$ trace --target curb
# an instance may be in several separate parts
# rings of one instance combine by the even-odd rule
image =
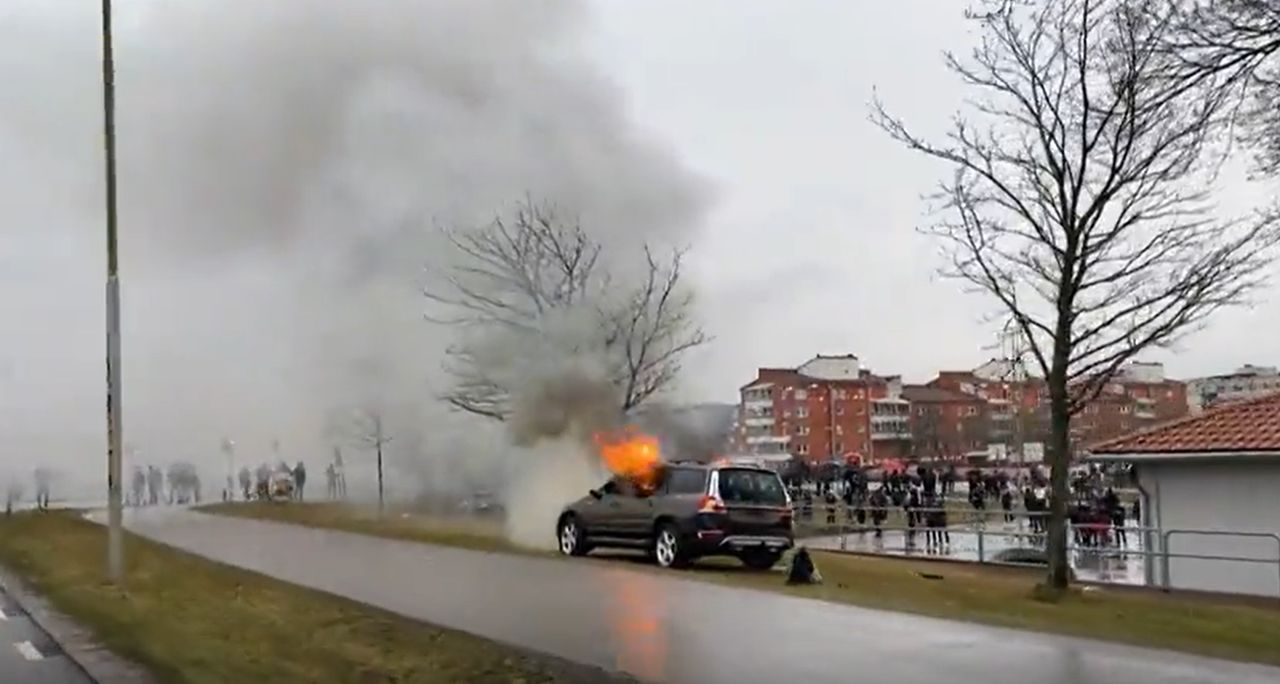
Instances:
[[[155,679],[143,668],[113,653],[98,643],[92,632],[50,607],[44,599],[28,589],[25,583],[15,574],[0,565],[0,589],[23,610],[32,622],[61,648],[64,654],[91,680],[99,684],[155,684]]]

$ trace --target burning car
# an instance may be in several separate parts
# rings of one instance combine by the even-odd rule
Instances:
[[[600,488],[565,507],[555,524],[559,551],[564,555],[582,556],[594,548],[627,548],[645,550],[661,567],[682,567],[704,556],[735,556],[752,569],[770,569],[793,544],[791,501],[782,482],[774,470],[724,461],[709,463],[663,463],[652,438],[630,436],[620,439],[598,440],[603,459],[616,475]]]

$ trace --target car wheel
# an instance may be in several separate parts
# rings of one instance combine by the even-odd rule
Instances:
[[[570,556],[581,556],[586,554],[589,549],[585,539],[585,535],[576,518],[572,515],[563,517],[558,526],[557,532],[558,548],[563,555]]]
[[[780,553],[769,551],[749,551],[741,554],[740,559],[749,569],[766,571],[771,569],[777,564],[781,557]]]
[[[665,568],[677,568],[684,567],[689,561],[678,531],[674,525],[665,524],[660,526],[655,536],[651,555],[659,566]]]

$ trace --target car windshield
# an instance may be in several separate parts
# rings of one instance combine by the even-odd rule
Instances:
[[[785,505],[787,500],[785,491],[779,479],[774,473],[749,469],[723,469],[719,475],[719,492],[722,500],[728,503],[771,505]]]

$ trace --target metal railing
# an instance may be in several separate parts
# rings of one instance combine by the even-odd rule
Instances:
[[[798,535],[812,540],[827,540],[829,545],[815,547],[835,551],[914,557],[940,557],[975,563],[1019,566],[1042,565],[1042,561],[1008,560],[1025,552],[1043,550],[1049,513],[997,508],[975,509],[958,499],[949,500],[955,505],[942,508],[914,508],[916,525],[909,524],[902,506],[876,508],[864,505],[865,523],[859,524],[853,514],[856,507],[816,500],[808,507],[801,500],[793,504]],[[1272,565],[1276,568],[1274,593],[1280,596],[1280,533],[1189,529],[1162,529],[1137,525],[1068,525],[1068,552],[1079,578],[1094,582],[1174,588],[1171,560],[1184,559],[1228,563]],[[1276,557],[1171,552],[1170,538],[1192,536],[1275,540]],[[931,527],[927,523],[930,515],[945,512],[946,527]],[[885,535],[901,539],[897,545],[885,545]],[[885,516],[878,526],[873,521],[873,511]],[[1100,567],[1110,560],[1117,568]],[[1001,528],[1000,524],[1013,525],[1014,529]],[[1127,564],[1136,557],[1138,565]]]

